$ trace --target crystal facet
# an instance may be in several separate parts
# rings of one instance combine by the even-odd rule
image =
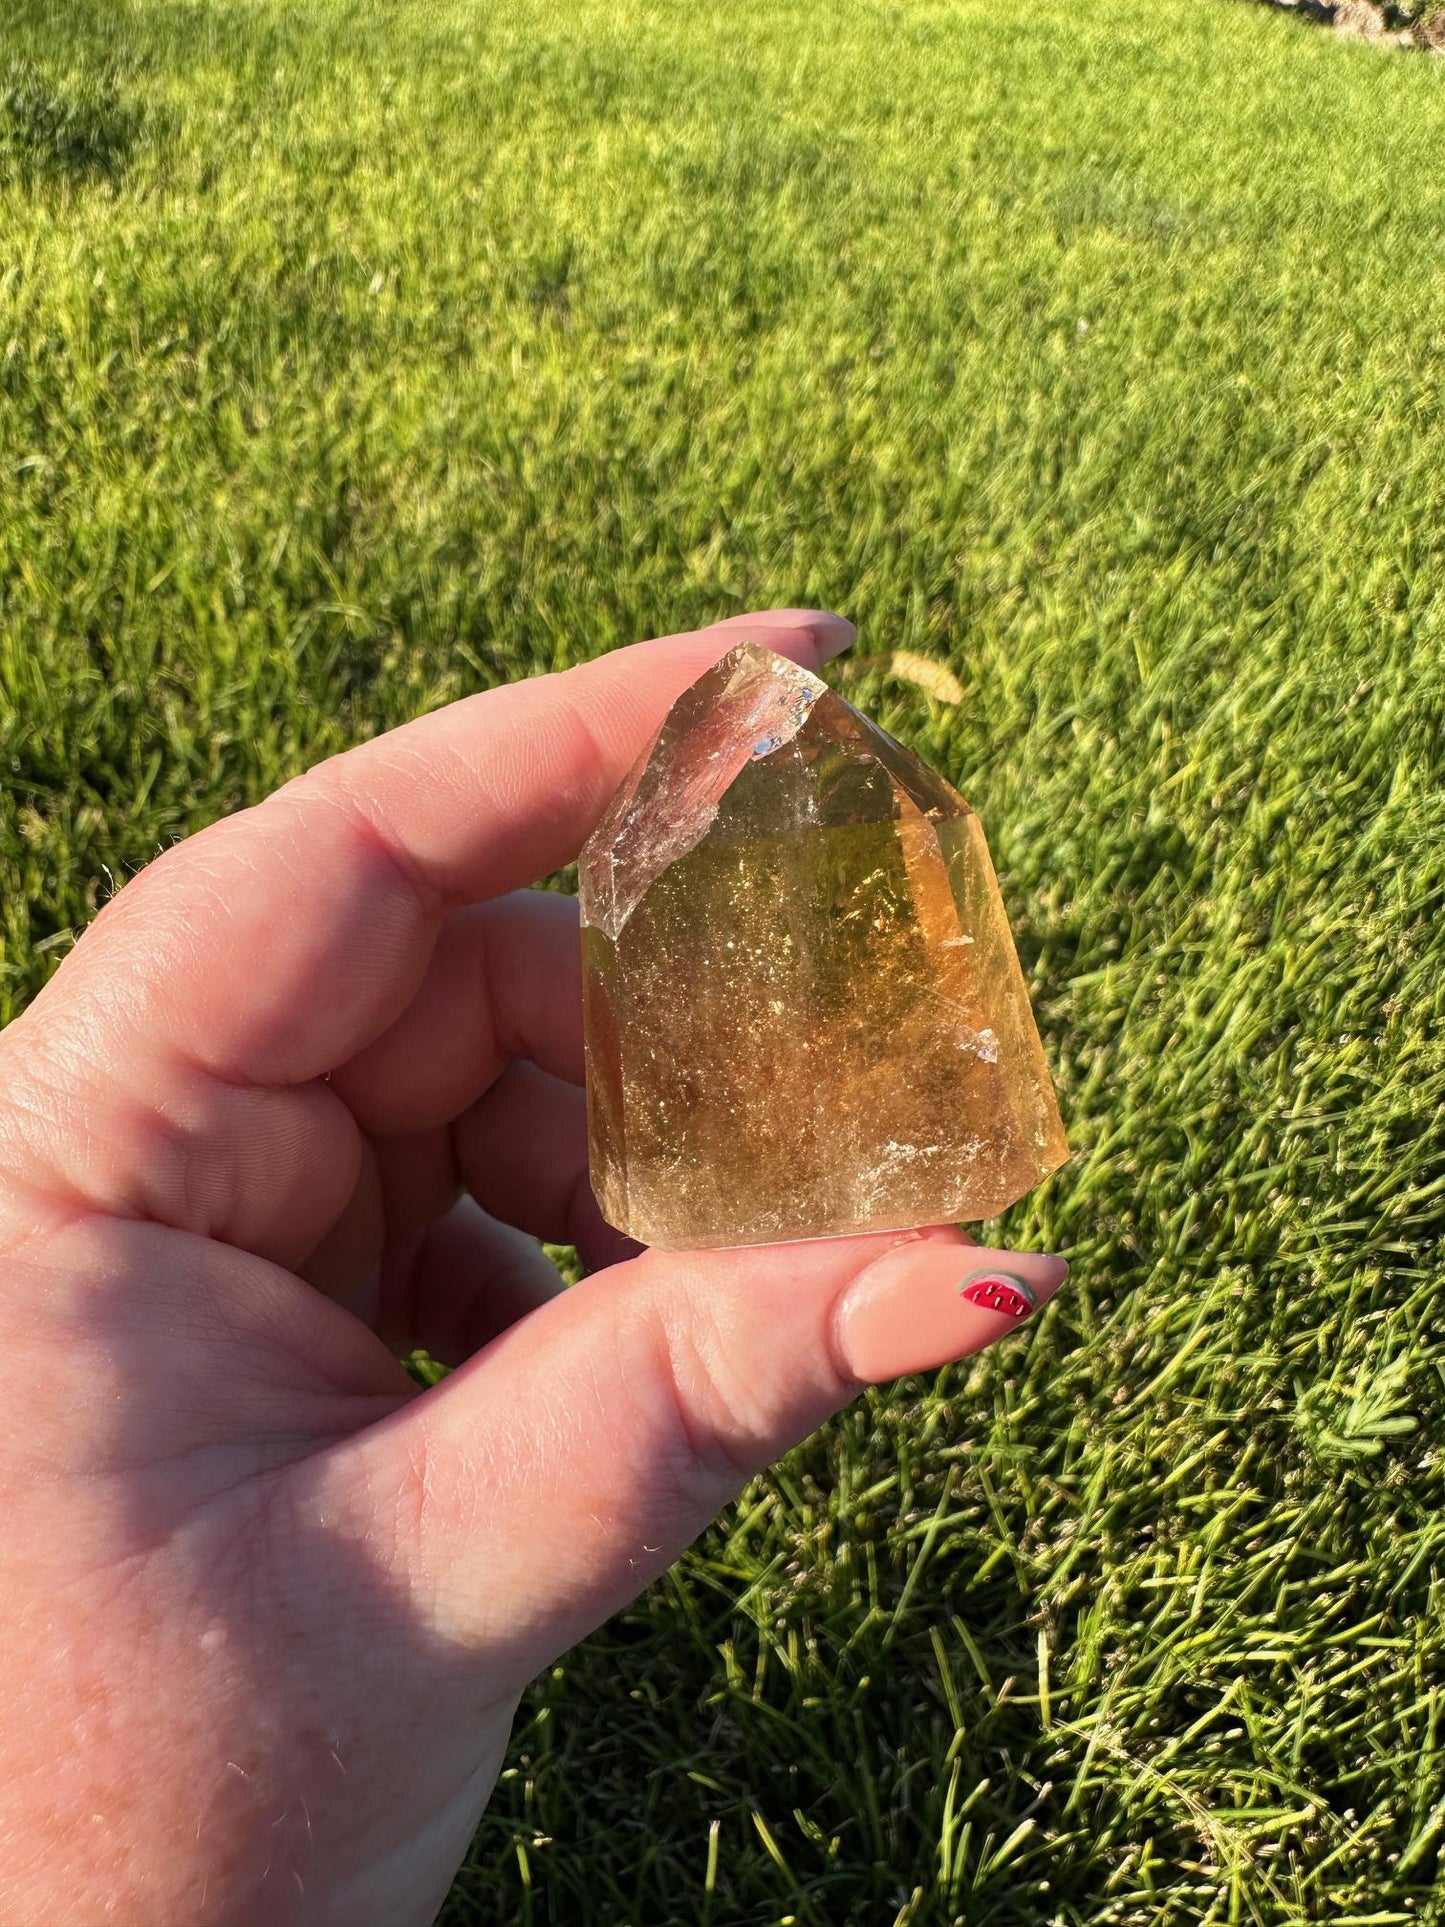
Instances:
[[[616,795],[583,853],[580,866],[591,1178],[605,1218],[644,1243],[675,1249],[751,1244],[991,1217],[1067,1159],[1067,1143],[979,818],[948,783],[814,676],[757,645],[743,644],[685,691]]]

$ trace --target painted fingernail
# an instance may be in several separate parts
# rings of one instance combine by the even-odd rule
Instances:
[[[851,621],[831,612],[818,612],[811,617],[810,625],[822,662],[830,661],[850,648],[856,639],[856,627]]]
[[[828,611],[788,608],[726,618],[714,625],[714,628],[745,627],[756,631],[758,639],[767,644],[769,632],[785,634],[803,631],[809,635],[822,662],[830,661],[852,646],[857,636],[856,626],[848,619]]]
[[[1026,1318],[1036,1308],[1037,1300],[1027,1281],[1017,1274],[983,1270],[966,1278],[959,1286],[962,1297],[986,1310],[1001,1312],[1017,1321]]]
[[[973,1247],[945,1234],[909,1240],[895,1246],[860,1274],[845,1291],[835,1312],[840,1353],[860,1381],[878,1381],[930,1368],[977,1351],[1014,1329],[1058,1290],[1069,1270],[1062,1258]]]

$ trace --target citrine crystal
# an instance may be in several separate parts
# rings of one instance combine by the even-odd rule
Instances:
[[[744,643],[684,692],[613,800],[580,859],[591,1179],[606,1219],[643,1242],[671,1249],[738,1245],[987,1218],[1018,1198],[1068,1157],[1067,1143],[979,818],[950,785],[813,675],[758,646]]]

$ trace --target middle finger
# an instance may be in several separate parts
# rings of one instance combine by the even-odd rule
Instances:
[[[333,1074],[330,1084],[348,1104],[362,1129],[378,1139],[426,1131],[461,1117],[517,1058],[529,1061],[552,1076],[580,1086],[584,1076],[578,911],[573,898],[542,890],[525,890],[455,911],[444,920],[423,983],[401,1016],[379,1037]]]

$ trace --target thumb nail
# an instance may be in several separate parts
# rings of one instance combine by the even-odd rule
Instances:
[[[876,1382],[931,1368],[978,1351],[1021,1324],[1059,1289],[1069,1269],[1062,1258],[979,1247],[932,1237],[908,1241],[891,1248],[847,1286],[834,1312],[840,1354],[860,1382]]]

